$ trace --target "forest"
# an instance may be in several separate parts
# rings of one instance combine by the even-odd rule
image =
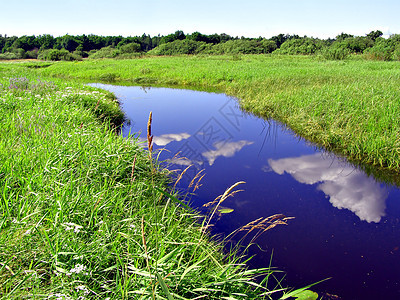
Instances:
[[[269,39],[261,37],[257,38],[233,37],[224,33],[208,35],[197,32],[186,34],[180,30],[165,36],[151,36],[147,34],[140,36],[127,37],[119,36],[79,35],[75,36],[67,34],[63,36],[57,37],[47,34],[36,36],[14,36],[0,35],[0,60],[21,59],[36,59],[54,61],[62,60],[67,61],[81,60],[85,58],[97,59],[102,58],[133,58],[145,55],[180,55],[184,54],[201,55],[214,55],[225,54],[229,55],[254,54],[319,55],[326,59],[341,60],[352,54],[362,55],[367,59],[388,61],[395,60],[400,60],[400,34],[394,34],[387,38],[383,38],[383,33],[379,30],[372,31],[364,36],[355,36],[343,32],[334,38],[322,39],[298,35],[280,34]]]

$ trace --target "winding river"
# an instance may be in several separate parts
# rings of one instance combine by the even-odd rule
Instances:
[[[327,278],[331,278],[313,288],[327,299],[400,299],[400,191],[397,187],[379,182],[345,160],[318,148],[300,138],[277,122],[264,120],[242,112],[235,99],[220,94],[165,88],[143,88],[135,86],[118,86],[95,84],[95,86],[111,91],[117,96],[129,122],[123,126],[122,133],[125,137],[130,133],[142,132],[141,138],[146,138],[146,128],[149,112],[153,113],[154,148],[164,149],[159,156],[169,168],[181,172],[190,165],[177,186],[183,191],[193,191],[192,179],[200,172],[205,175],[200,182],[201,186],[190,196],[191,205],[198,208],[215,198],[237,181],[246,181],[240,187],[243,191],[228,199],[222,205],[232,213],[221,215],[215,222],[213,232],[224,236],[257,218],[280,214],[295,218],[288,221],[288,226],[280,225],[263,233],[249,249],[251,267],[265,267],[271,264],[278,269],[286,272],[284,284],[299,287]],[[252,240],[250,235],[243,242]]]

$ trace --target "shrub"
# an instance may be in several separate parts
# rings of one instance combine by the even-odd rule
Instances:
[[[149,54],[158,55],[172,55],[189,54],[193,54],[208,53],[211,49],[212,45],[204,42],[200,42],[187,39],[183,40],[175,40],[175,41],[159,45],[159,46],[149,52]]]
[[[110,58],[114,58],[118,56],[120,54],[120,50],[113,48],[115,47],[109,46],[108,47],[104,47],[99,50],[94,52],[90,51],[89,54],[89,58],[92,59]]]
[[[325,45],[323,41],[318,39],[310,38],[304,37],[306,38],[301,38],[289,39],[284,42],[279,49],[274,52],[274,53],[278,54],[301,55],[314,54],[322,49]]]
[[[0,54],[0,60],[10,60],[17,59],[17,57],[15,53],[8,52],[4,52],[6,53]]]
[[[371,48],[364,50],[364,54],[367,59],[388,61],[393,60],[399,60],[400,54],[400,35],[394,35],[387,39],[381,38],[377,38],[375,45]]]
[[[78,55],[70,53],[68,50],[64,49],[59,50],[57,49],[48,49],[50,50],[45,50],[39,53],[38,58],[38,59],[42,60],[55,61],[61,61],[59,60],[68,61],[80,60],[83,58],[79,56]]]
[[[265,51],[264,45],[260,42],[256,40],[245,40],[239,39],[241,40],[230,40],[226,42],[214,45],[212,48],[212,53],[217,54],[256,54],[269,53]]]
[[[261,41],[261,46],[264,50],[264,53],[271,53],[277,49],[277,44],[276,42],[272,40],[267,40],[265,39]]]
[[[140,44],[136,43],[127,43],[129,44],[122,45],[119,49],[121,53],[137,53],[141,51],[141,47]]]
[[[343,60],[347,58],[350,54],[350,50],[346,48],[342,47],[338,47],[332,46],[330,47],[326,47],[324,48],[319,52],[325,59],[330,60]]]
[[[38,56],[38,49],[33,49],[35,50],[27,51],[25,56],[27,57],[25,58],[36,59]]]
[[[366,49],[370,48],[374,45],[374,41],[368,37],[349,37],[342,40],[338,40],[336,41],[331,45],[340,48],[346,48],[350,50],[350,52],[355,53],[363,53]]]

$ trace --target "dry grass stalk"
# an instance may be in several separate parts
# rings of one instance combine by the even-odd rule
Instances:
[[[153,138],[151,130],[152,118],[152,112],[150,112],[148,121],[147,126],[147,134],[148,148],[150,152],[151,153],[153,149]]]
[[[293,217],[287,217],[282,214],[276,214],[265,218],[261,217],[252,221],[245,225],[239,228],[230,234],[230,239],[240,232],[247,232],[240,240],[244,240],[250,233],[255,232],[255,234],[251,240],[248,244],[252,244],[255,240],[265,232],[279,225],[288,225],[287,221],[295,218]]]
[[[194,187],[192,192],[194,192],[198,189],[199,189],[201,185],[200,183],[206,174],[202,174],[203,171],[204,173],[204,169],[202,169],[196,174],[190,183],[188,187],[189,190],[193,185]],[[196,180],[197,178],[197,182]]]
[[[99,99],[94,109],[95,112],[98,108],[100,103],[100,99]]]
[[[192,165],[190,165],[184,169],[178,177],[177,180],[176,180],[174,185],[173,188],[174,190],[176,187],[176,186],[182,178],[183,176]]]
[[[207,207],[216,204],[215,208],[214,208],[212,213],[207,222],[206,226],[203,227],[203,232],[205,229],[206,231],[209,226],[209,224],[217,211],[220,204],[228,198],[243,190],[239,190],[235,191],[232,190],[238,186],[238,185],[246,183],[244,181],[240,181],[234,184],[225,191],[224,194],[216,198],[215,200],[204,205],[202,206]]]

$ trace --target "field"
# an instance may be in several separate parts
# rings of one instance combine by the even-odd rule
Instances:
[[[209,56],[151,57],[129,60],[89,60],[81,62],[6,62],[0,64],[0,193],[0,298],[93,299],[188,299],[192,298],[219,299],[247,299],[255,296],[268,298],[274,290],[280,290],[280,285],[266,287],[273,274],[270,269],[255,271],[246,269],[234,254],[226,256],[222,255],[222,245],[210,239],[204,229],[208,222],[207,216],[200,216],[183,205],[180,198],[168,185],[168,172],[160,168],[149,152],[144,151],[135,136],[125,139],[115,133],[123,117],[113,96],[108,93],[85,86],[82,82],[112,81],[121,84],[155,85],[222,92],[237,97],[243,109],[265,118],[273,118],[285,124],[301,136],[329,149],[339,152],[352,160],[396,173],[400,172],[400,122],[398,116],[400,109],[400,63],[368,61],[355,58],[344,61],[326,61],[314,57],[250,55],[246,56]],[[254,278],[261,274],[268,275],[261,283]]]

